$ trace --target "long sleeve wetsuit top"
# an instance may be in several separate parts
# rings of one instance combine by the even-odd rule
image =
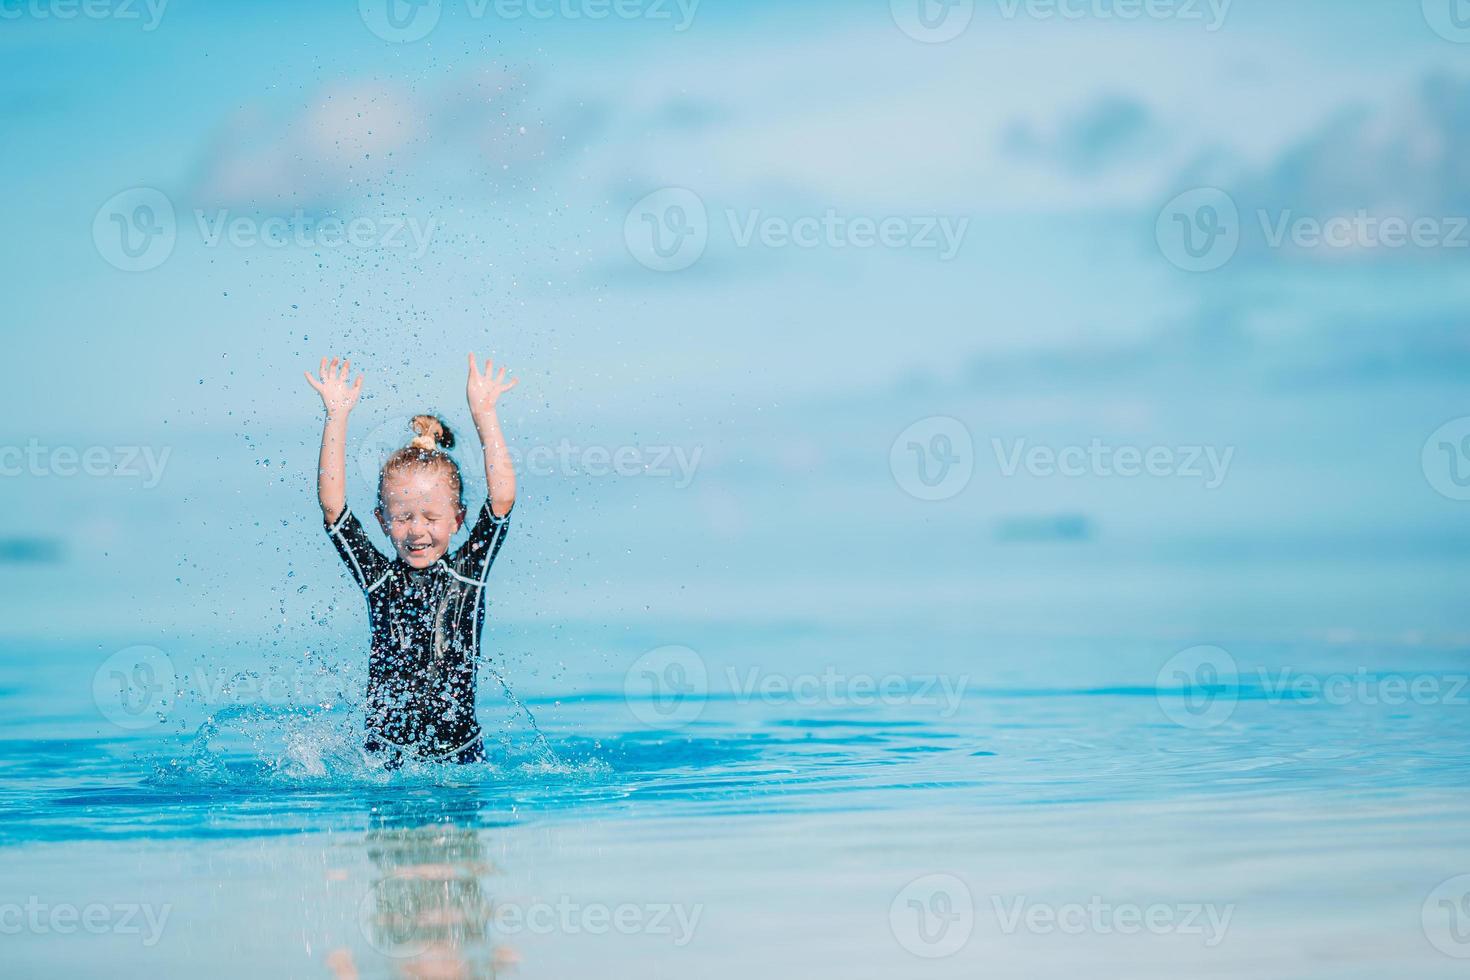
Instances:
[[[489,572],[507,531],[510,514],[496,518],[487,499],[465,543],[426,569],[414,569],[399,558],[390,560],[375,547],[349,507],[326,530],[348,570],[367,599],[371,631],[366,724],[369,748],[395,750],[419,757],[446,758],[478,751],[481,734],[475,712],[476,678]]]

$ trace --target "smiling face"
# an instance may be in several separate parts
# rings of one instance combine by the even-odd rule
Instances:
[[[446,554],[452,536],[463,524],[463,512],[450,478],[441,466],[414,465],[395,469],[383,476],[381,499],[377,515],[385,533],[389,536],[400,558],[411,567],[421,569],[429,567]]]

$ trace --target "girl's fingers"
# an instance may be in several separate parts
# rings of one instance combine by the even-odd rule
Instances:
[[[342,378],[345,382],[350,376],[350,359],[343,362],[342,373]]]
[[[318,393],[322,393],[322,387],[312,375],[308,372],[304,372],[304,376],[308,382]]]
[[[512,378],[510,382],[505,386],[504,390],[508,391],[514,388],[518,383],[519,378]]]
[[[324,380],[325,380],[327,374],[328,364],[328,359],[324,356],[321,360],[319,376]]]
[[[363,375],[359,374],[354,384],[352,389],[354,393],[360,391],[363,381]]]
[[[474,352],[470,352],[468,355],[469,365],[470,371],[472,375],[478,375],[478,365],[476,356]]]
[[[503,383],[507,372],[507,368],[502,367],[497,378],[497,383]]]

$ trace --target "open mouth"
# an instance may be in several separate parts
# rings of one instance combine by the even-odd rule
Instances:
[[[405,549],[410,554],[419,554],[427,552],[431,546],[428,542],[421,544],[406,544]]]

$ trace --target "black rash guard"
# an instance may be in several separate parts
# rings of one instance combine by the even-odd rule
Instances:
[[[414,569],[398,558],[390,560],[375,547],[349,507],[326,529],[345,565],[367,598],[371,630],[367,708],[367,750],[389,753],[395,761],[403,755],[466,762],[483,758],[481,731],[475,715],[476,676],[485,611],[488,573],[507,532],[510,514],[496,518],[487,499],[465,543],[424,570]]]

